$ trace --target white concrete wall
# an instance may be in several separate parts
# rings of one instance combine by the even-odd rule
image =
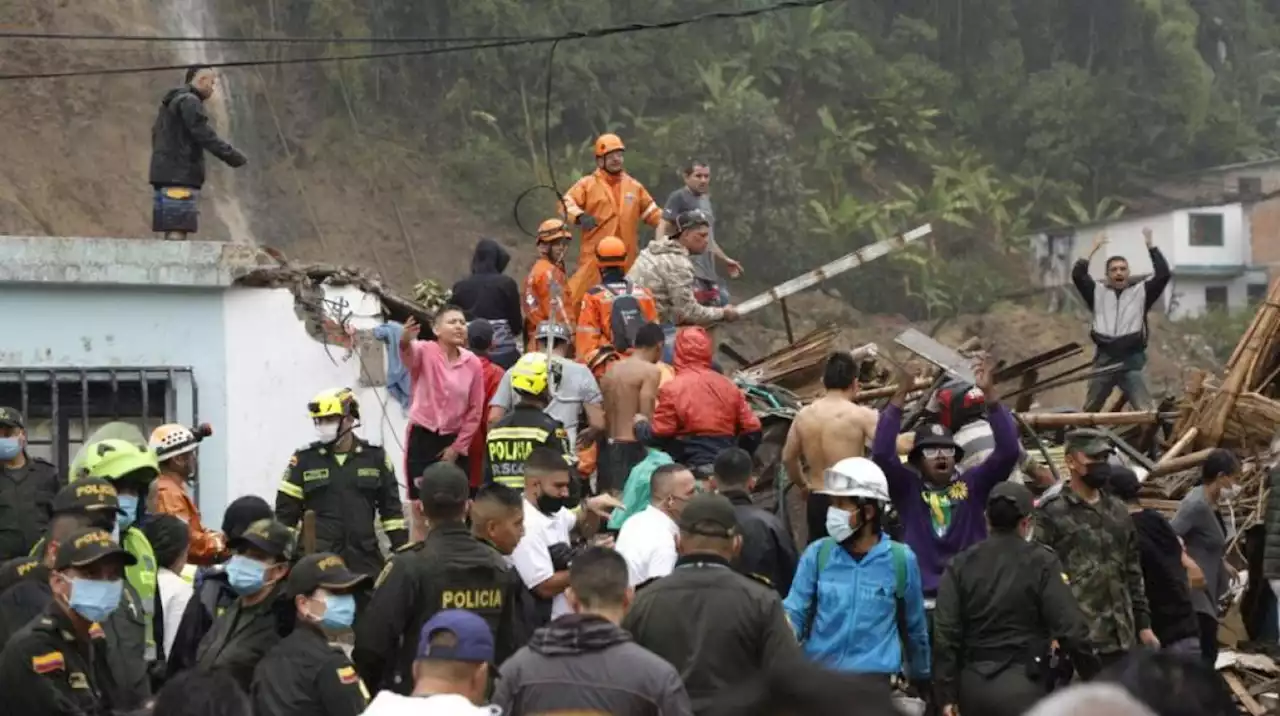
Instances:
[[[1267,276],[1265,270],[1252,270],[1239,277],[1225,278],[1221,277],[1175,276],[1167,290],[1171,304],[1170,317],[1176,320],[1201,315],[1207,308],[1205,288],[1225,286],[1227,290],[1229,310],[1239,310],[1248,306],[1248,288],[1250,284],[1267,284]]]
[[[358,356],[337,345],[325,346],[307,334],[303,322],[294,312],[294,297],[288,289],[232,288],[225,294],[227,423],[221,434],[227,449],[226,493],[229,500],[244,494],[257,494],[273,504],[279,481],[293,450],[315,441],[315,432],[305,407],[310,399],[325,388],[350,387],[357,390],[364,425],[356,431],[364,438],[387,448],[403,484],[403,447],[407,413],[388,396],[385,388],[360,388],[361,368]],[[383,321],[379,299],[350,287],[325,287],[327,300],[346,299],[352,314],[348,325],[355,329],[370,329]],[[205,518],[212,524],[219,524],[220,512],[215,519]]]
[[[1250,245],[1244,211],[1241,203],[1227,205],[1180,210],[1172,214],[1173,230],[1177,238],[1172,255],[1168,257],[1175,271],[1178,265],[1205,266],[1240,266],[1249,264]],[[1191,246],[1190,241],[1190,214],[1215,214],[1223,216],[1223,246]]]

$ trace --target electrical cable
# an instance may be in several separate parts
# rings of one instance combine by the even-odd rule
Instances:
[[[261,66],[273,66],[371,60],[401,57],[418,57],[485,49],[554,43],[570,40],[591,39],[662,29],[670,29],[710,20],[741,19],[791,9],[819,7],[836,0],[783,0],[777,3],[752,9],[710,12],[684,19],[647,23],[634,23],[566,33],[553,36],[535,36],[444,47],[341,55],[231,61],[202,63],[207,67],[216,69]],[[24,73],[0,74],[0,81],[9,81],[119,75],[180,71],[190,67],[191,63],[179,64]]]
[[[0,31],[0,39],[11,39],[41,41],[87,41],[141,43],[161,42],[170,43],[198,42],[216,44],[417,44],[439,42],[486,42],[536,38],[526,35],[454,37],[426,37],[420,36],[398,37],[369,37],[271,36],[247,37],[217,36],[165,36],[102,34],[53,33],[30,31]]]

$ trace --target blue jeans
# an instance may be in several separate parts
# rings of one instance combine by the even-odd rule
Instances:
[[[185,187],[156,187],[154,191],[153,210],[153,231],[160,233],[195,233],[198,229],[199,212],[198,208],[199,190]]]
[[[678,328],[672,324],[661,324],[664,335],[664,341],[662,355],[662,361],[671,365],[674,365],[674,346]]]

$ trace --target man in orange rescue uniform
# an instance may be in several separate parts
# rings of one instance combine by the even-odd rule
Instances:
[[[642,185],[623,170],[625,146],[616,134],[603,134],[595,142],[596,171],[578,180],[563,197],[566,219],[582,228],[582,244],[576,269],[569,282],[570,305],[577,306],[589,288],[596,284],[597,270],[595,255],[596,244],[606,237],[618,237],[625,243],[628,257],[624,267],[628,271],[638,253],[638,228],[641,221],[655,228],[661,219],[662,211]]]
[[[583,298],[578,314],[575,342],[576,355],[581,362],[601,346],[611,346],[620,357],[630,353],[639,328],[647,323],[656,323],[658,319],[656,304],[652,295],[646,288],[636,285],[625,277],[628,254],[626,245],[619,237],[610,236],[602,239],[596,246],[595,255],[600,274],[601,282],[590,289]]]
[[[539,256],[526,279],[523,292],[525,333],[528,338],[527,351],[536,351],[536,336],[538,326],[543,322],[566,323],[572,324],[574,317],[571,312],[576,303],[570,302],[566,294],[566,276],[563,260],[572,236],[564,221],[560,219],[549,219],[539,224],[536,239]]]
[[[226,538],[221,532],[203,527],[198,509],[188,493],[187,484],[195,473],[197,449],[201,440],[213,433],[207,425],[201,425],[194,431],[180,424],[166,424],[155,429],[150,437],[149,446],[156,454],[160,467],[160,473],[152,488],[151,511],[157,514],[169,514],[177,517],[187,523],[189,532],[188,561],[192,564],[205,566],[213,564],[226,555]]]

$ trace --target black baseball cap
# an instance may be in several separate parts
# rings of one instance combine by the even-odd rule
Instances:
[[[288,590],[293,595],[309,595],[320,587],[333,592],[342,592],[353,588],[369,580],[371,576],[350,571],[341,557],[333,553],[321,552],[304,557],[292,568],[288,580]]]
[[[0,592],[4,592],[10,587],[24,580],[30,574],[41,566],[42,562],[41,558],[28,556],[14,558],[6,561],[0,565]]]
[[[25,429],[25,419],[23,414],[18,410],[14,408],[5,406],[0,406],[0,425]]]
[[[709,493],[700,493],[694,495],[686,505],[680,516],[678,524],[681,531],[686,533],[712,537],[731,537],[737,534],[738,525],[733,504],[725,496]]]
[[[1034,508],[1034,496],[1028,488],[1016,482],[1004,481],[999,483],[994,487],[989,495],[987,502],[988,507],[999,501],[1008,501],[1013,503],[1018,510],[1019,515],[1024,517],[1030,515]]]
[[[437,660],[482,663],[491,663],[495,657],[495,646],[493,632],[483,618],[467,610],[451,609],[438,612],[427,621],[421,629],[416,660]],[[431,641],[445,632],[452,637],[433,645]]]
[[[228,546],[234,550],[255,547],[274,558],[287,561],[292,559],[295,542],[293,531],[281,523],[273,519],[262,519],[253,523],[238,537],[231,539]]]
[[[466,502],[470,496],[468,476],[459,466],[451,462],[438,462],[428,466],[419,480],[418,489],[418,497],[421,502],[444,507],[452,505],[460,506]]]
[[[60,489],[52,502],[52,513],[56,515],[81,512],[89,513],[102,512],[116,513],[119,508],[118,492],[110,481],[101,478],[83,477]]]
[[[90,528],[73,532],[66,540],[59,543],[54,565],[54,570],[61,570],[73,567],[84,567],[104,559],[118,557],[124,566],[131,566],[137,563],[137,559],[113,540],[110,533],[99,528]]]

